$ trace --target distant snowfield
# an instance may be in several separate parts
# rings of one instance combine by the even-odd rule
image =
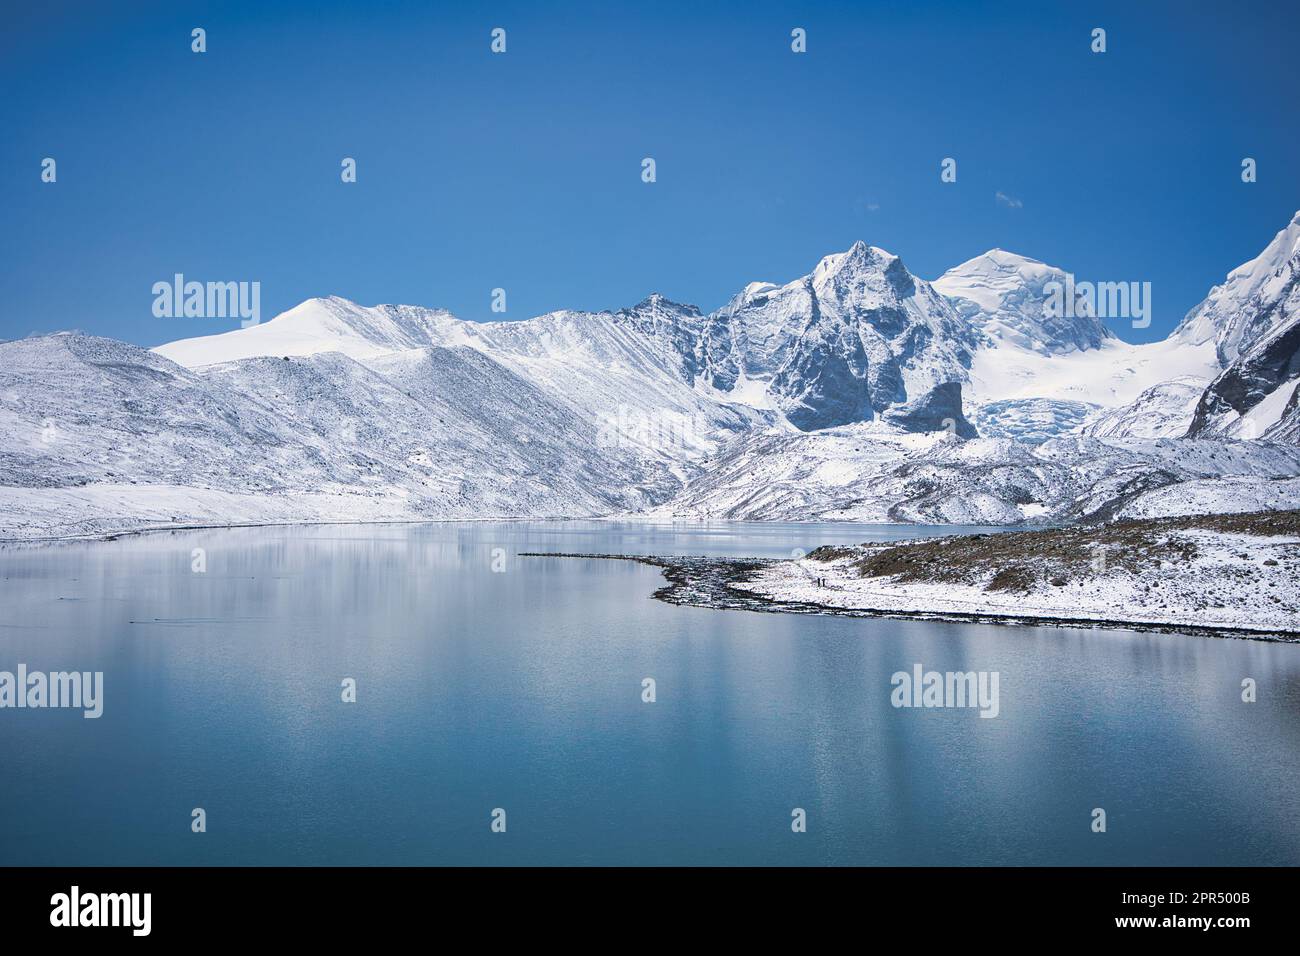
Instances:
[[[1229,509],[1230,499],[1276,508],[1300,507],[1296,477],[1300,475],[1300,448],[1272,443],[1212,440],[1097,438],[1069,435],[1032,445],[1005,439],[960,440],[942,433],[896,435],[874,422],[811,433],[761,433],[735,440],[671,500],[648,511],[657,517],[684,516],[716,520],[809,520],[988,525],[1016,524],[1032,519],[1051,521],[1106,518],[1124,509],[1139,509],[1147,516],[1205,513]]]
[[[1031,350],[1007,348],[977,352],[971,370],[971,399],[976,405],[994,401],[1039,398],[1082,402],[1105,408],[1127,405],[1153,386],[1174,379],[1199,380],[1202,390],[1219,371],[1212,341],[1193,345],[1171,339],[1137,346],[1111,338],[1095,349],[1048,356]],[[1191,416],[1189,411],[1182,425],[1184,432]]]

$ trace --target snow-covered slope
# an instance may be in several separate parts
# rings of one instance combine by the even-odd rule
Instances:
[[[676,497],[652,513],[714,519],[900,521],[925,523],[1012,524],[1034,519],[1059,520],[1106,517],[1153,490],[1177,484],[1231,476],[1262,482],[1300,476],[1300,449],[1255,442],[1172,440],[1104,440],[1079,436],[1063,436],[1035,445],[1004,439],[961,440],[939,433],[900,436],[875,423],[845,426],[809,434],[771,432],[742,436],[709,461]]]
[[[1153,439],[1180,437],[1184,435],[1192,419],[1195,408],[1206,386],[1205,380],[1197,377],[1176,378],[1156,385],[1145,391],[1129,404],[1112,409],[1096,418],[1081,429],[1082,433],[1096,437]]]
[[[655,445],[662,433],[672,432],[673,454],[691,454],[713,449],[713,432],[728,432],[771,421],[772,416],[751,407],[727,402],[706,387],[696,387],[696,377],[707,365],[708,351],[700,352],[701,336],[710,323],[698,310],[655,295],[634,307],[614,313],[555,312],[524,321],[474,322],[461,320],[444,311],[393,305],[367,307],[336,297],[307,301],[266,323],[220,335],[179,341],[158,347],[155,352],[192,368],[252,357],[307,356],[336,351],[374,367],[391,353],[431,346],[466,347],[482,353],[582,416],[593,431],[617,430],[617,441]]]
[[[264,323],[220,334],[179,340],[154,349],[158,354],[190,368],[256,357],[305,356],[334,351],[355,359],[363,359],[388,352],[437,344],[454,344],[454,330],[461,324],[449,312],[413,306],[383,305],[367,308],[335,295],[306,301]]]
[[[1300,510],[1300,478],[1271,478],[1231,475],[1224,477],[1196,479],[1155,489],[1124,504],[1116,512],[1116,518],[1145,518],[1187,515],[1228,514],[1264,511]]]
[[[1267,440],[1300,444],[1300,382],[1290,392],[1290,396],[1277,419],[1263,434],[1263,438]],[[1286,394],[1285,385],[1270,397],[1277,402],[1277,397]]]
[[[113,481],[212,484],[249,491],[265,490],[284,480],[299,489],[349,483],[357,476],[353,466],[326,447],[316,447],[295,425],[292,411],[259,396],[247,396],[148,351],[118,341],[76,334],[58,334],[0,344],[0,459],[4,485],[35,487],[78,486]]]
[[[171,523],[199,520],[221,504],[227,523],[309,514],[318,519],[452,517],[589,515],[634,510],[664,500],[679,486],[681,469],[602,440],[595,423],[474,349],[434,347],[391,354],[377,371],[335,351],[294,358],[250,358],[189,370],[149,351],[108,339],[62,334],[0,344],[0,537],[61,530],[41,511],[41,498],[18,489],[69,489],[58,500],[70,526],[82,527],[107,500],[113,509],[153,508],[138,494],[105,499],[96,489],[151,486],[156,501],[177,502]],[[135,512],[99,515],[112,527],[131,527]]]
[[[707,321],[694,307],[675,304],[657,295],[635,306],[615,313],[556,312],[520,322],[460,323],[453,330],[459,341],[488,355],[571,406],[597,429],[615,433],[615,439],[676,457],[689,458],[715,449],[718,437],[774,421],[771,413],[718,396],[698,378],[703,364],[695,349]]]
[[[1191,345],[1171,339],[1136,345],[1108,338],[1100,348],[1057,355],[1044,355],[1036,351],[1004,346],[978,350],[971,372],[970,399],[978,405],[997,401],[1039,399],[1080,402],[1104,409],[1131,403],[1152,386],[1174,379],[1198,378],[1207,382],[1218,372],[1212,344]]]

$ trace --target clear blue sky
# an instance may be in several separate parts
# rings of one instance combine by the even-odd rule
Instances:
[[[563,308],[620,308],[656,291],[712,310],[750,280],[788,281],[860,238],[896,253],[925,279],[995,245],[1059,265],[1083,279],[1152,281],[1155,318],[1150,330],[1115,329],[1126,339],[1159,338],[1231,268],[1257,253],[1300,206],[1300,125],[1296,118],[1300,6],[1292,2],[1144,3],[543,3],[7,2],[0,44],[0,338],[71,328],[149,344],[234,328],[232,321],[154,318],[150,286],[181,271],[190,279],[261,281],[263,319],[317,294],[445,307],[466,318],[491,319],[490,290],[505,287],[511,319]],[[490,54],[489,30],[508,30],[508,53]],[[790,29],[807,28],[809,53],[790,52]],[[1090,53],[1090,29],[1108,29],[1108,53]],[[190,28],[207,29],[208,53],[190,53]],[[342,157],[356,157],[359,182],[340,183]],[[40,160],[57,158],[58,183],[40,183]],[[958,183],[940,183],[939,162],[957,158]],[[1258,160],[1259,182],[1240,182],[1242,157]],[[640,161],[656,158],[658,183],[641,183]]]

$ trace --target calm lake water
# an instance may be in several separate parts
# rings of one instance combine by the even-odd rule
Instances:
[[[839,618],[671,607],[649,597],[663,581],[655,568],[627,562],[515,557],[521,551],[788,556],[793,548],[920,534],[918,529],[833,525],[517,523],[245,529],[167,533],[104,542],[0,547],[0,669],[104,671],[104,716],[88,721],[78,711],[0,709],[0,864],[1300,864],[1300,646],[1144,633]],[[984,720],[975,709],[894,709],[889,677],[918,663],[937,671],[998,671],[1000,715]],[[207,811],[207,833],[191,833],[191,809]],[[357,703],[342,703],[340,682],[355,677]],[[807,833],[791,832],[792,808],[807,811]],[[506,809],[506,833],[490,832],[492,809]],[[1241,702],[1244,677],[1258,682],[1258,702]],[[1107,833],[1090,832],[1095,807],[1106,809]],[[192,572],[193,548],[205,549],[207,572]],[[641,701],[644,677],[656,680],[656,702]]]

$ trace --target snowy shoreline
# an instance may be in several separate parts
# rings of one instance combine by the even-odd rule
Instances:
[[[80,488],[17,488],[0,486],[0,546],[55,544],[62,542],[105,541],[136,535],[244,528],[472,523],[567,522],[620,522],[659,526],[699,527],[708,524],[823,524],[826,520],[816,517],[778,522],[752,519],[710,518],[654,512],[599,514],[507,514],[495,515],[451,513],[425,515],[403,507],[399,500],[346,494],[235,494],[209,489],[176,486],[138,485],[103,485]],[[106,516],[107,505],[120,502],[125,497],[143,505],[136,510],[124,509],[113,516]],[[207,521],[194,519],[194,511],[207,511],[214,519]],[[179,510],[188,517],[166,520],[162,515]],[[879,522],[906,528],[907,522]]]
[[[582,515],[542,515],[422,514],[395,496],[320,493],[240,494],[195,487],[148,485],[99,485],[80,488],[24,488],[0,487],[0,544],[55,543],[64,541],[107,540],[130,535],[188,530],[328,525],[415,524],[442,522],[507,522],[545,520],[602,520]]]
[[[775,602],[821,607],[827,611],[988,618],[1024,623],[1073,624],[1230,632],[1300,641],[1300,511],[1120,521],[1103,525],[942,538],[921,541],[818,549],[802,560],[768,564],[729,586]]]
[[[1300,510],[1123,521],[1100,525],[940,537],[819,549],[799,560],[558,553],[523,553],[528,558],[629,560],[658,568],[668,582],[652,596],[667,603],[708,608],[1028,626],[1087,627],[1300,643]]]

